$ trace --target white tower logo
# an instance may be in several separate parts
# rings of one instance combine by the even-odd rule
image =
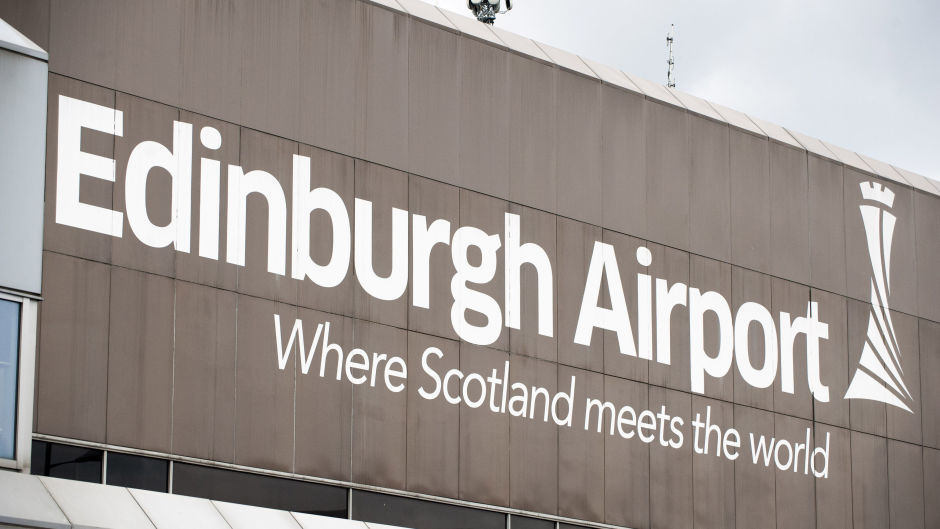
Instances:
[[[902,379],[903,371],[900,360],[900,351],[889,309],[891,247],[896,218],[889,210],[893,205],[895,194],[883,185],[873,182],[862,182],[860,186],[863,199],[871,203],[863,203],[860,207],[865,229],[872,268],[871,291],[871,307],[866,338],[859,365],[845,396],[848,399],[866,399],[883,402],[913,413],[910,406],[914,399]]]

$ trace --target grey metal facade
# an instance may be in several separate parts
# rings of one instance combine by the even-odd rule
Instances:
[[[622,527],[930,528],[940,526],[940,386],[931,378],[940,373],[940,194],[931,181],[627,75],[499,30],[490,32],[414,1],[313,0],[183,2],[44,0],[0,3],[0,16],[50,52],[43,277],[34,430],[44,436],[248,467]],[[522,329],[505,329],[488,348],[461,341],[450,324],[452,262],[445,252],[431,254],[430,310],[415,308],[408,295],[386,302],[367,295],[352,274],[331,289],[265,272],[267,230],[264,203],[249,202],[246,267],[142,245],[125,225],[125,237],[114,238],[61,225],[55,218],[59,95],[123,111],[123,136],[88,133],[81,148],[126,167],[133,146],[148,139],[171,146],[173,120],[219,129],[223,148],[210,152],[194,141],[193,219],[198,217],[198,157],[272,172],[290,197],[291,155],[310,157],[313,182],[334,189],[352,212],[354,197],[371,200],[375,208],[375,272],[390,272],[391,207],[501,234],[504,212],[520,214],[523,238],[546,250],[554,272],[554,338],[536,333],[535,275],[523,274]],[[574,375],[582,395],[690,417],[711,407],[713,420],[749,432],[798,439],[808,427],[816,440],[830,438],[830,473],[826,479],[693,453],[691,443],[679,450],[417,398],[413,390],[392,394],[274,368],[270,320],[274,313],[311,323],[329,321],[336,342],[401,356],[416,368],[426,346],[440,347],[453,368],[483,372],[506,361],[521,381],[560,391]],[[594,241],[615,247],[629,307],[637,304],[637,273],[720,293],[736,308],[749,301],[798,315],[816,301],[830,328],[819,355],[833,399],[819,403],[804,387],[790,395],[777,384],[756,390],[734,373],[707,381],[703,395],[691,392],[689,357],[677,353],[671,366],[621,355],[612,332],[596,330],[590,347],[572,342]],[[906,381],[914,394],[913,414],[873,401],[843,399],[866,341],[872,270],[859,206],[861,181],[881,182],[896,194],[890,301]],[[125,191],[121,177],[113,184],[83,181],[83,202],[123,211]],[[154,211],[168,211],[172,193],[166,179],[152,178],[147,199]],[[676,324],[671,335],[673,352],[688,350],[690,335]],[[502,301],[503,277],[499,274],[479,290]],[[654,257],[647,271],[630,257],[644,244]],[[314,239],[312,253],[323,256],[331,241]],[[706,329],[706,345],[719,339]]]

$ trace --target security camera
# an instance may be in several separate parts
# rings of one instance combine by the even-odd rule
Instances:
[[[496,14],[505,12],[512,9],[512,0],[468,0],[468,8],[472,10],[477,19],[481,22],[491,25],[494,23]],[[504,4],[505,9],[502,8]]]

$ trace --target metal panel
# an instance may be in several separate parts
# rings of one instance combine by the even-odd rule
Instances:
[[[289,219],[293,201],[292,186],[292,175],[293,171],[292,156],[298,153],[298,143],[243,127],[241,127],[240,165],[245,173],[256,170],[265,171],[275,178],[284,194],[285,212],[281,217],[263,195],[254,192],[246,200],[245,214],[244,265],[237,268],[237,288],[238,292],[267,299],[292,303],[297,303],[299,283],[290,277],[288,270],[285,266],[285,276],[269,272],[268,266],[270,246],[269,235],[269,223],[284,226],[286,236],[284,248],[273,247],[273,251],[283,253],[285,263],[289,263],[292,223]]]
[[[747,458],[747,453],[735,460],[736,518],[736,527],[760,527],[766,524],[768,520],[776,520],[776,492],[775,473],[770,469],[764,467],[761,463],[755,464]],[[734,426],[740,432],[747,432],[755,437],[762,435],[768,439],[775,436],[774,414],[744,406],[734,405]],[[751,439],[742,439],[742,448],[747,446]]]
[[[460,225],[475,227],[490,235],[500,235],[500,241],[505,230],[504,216],[509,209],[509,204],[505,201],[475,192],[460,189]],[[497,272],[504,269],[505,257],[504,245],[496,251],[496,272],[491,280],[485,284],[474,286],[474,290],[490,297],[499,304],[501,314],[505,314],[505,275]],[[505,351],[509,350],[509,329],[502,325],[499,338],[488,346]],[[477,325],[483,324],[482,319],[475,319],[471,313],[466,320]],[[475,317],[482,318],[477,313]]]
[[[886,442],[884,438],[854,431],[851,433],[853,517],[855,529],[879,529],[890,526],[888,474],[884,471],[888,467]]]
[[[824,443],[828,434],[830,455],[828,477],[816,480],[816,528],[834,528],[853,529],[852,458],[852,447],[850,439],[850,431],[816,423],[815,427],[814,436],[817,442]]]
[[[755,302],[765,307],[772,307],[773,293],[773,282],[771,276],[736,266],[732,266],[731,301],[731,314],[738,314],[738,310],[744,303]],[[745,324],[735,321],[735,366],[731,368],[734,388],[734,402],[767,410],[774,410],[774,390],[772,386],[765,388],[757,388],[745,381],[738,366],[743,364],[743,351],[738,347],[737,336],[744,330],[740,327]],[[748,364],[754,369],[760,369],[769,361],[767,355],[775,350],[768,347],[767,341],[776,340],[777,336],[767,336],[759,323],[751,322],[747,329],[747,352]]]
[[[890,313],[897,336],[897,342],[900,353],[901,372],[905,383],[913,398],[910,404],[911,412],[892,406],[886,406],[887,434],[889,438],[916,444],[922,444],[923,440],[922,430],[923,408],[920,367],[921,367],[918,318],[896,311]]]
[[[692,458],[693,470],[694,526],[699,527],[719,528],[726,527],[733,527],[735,523],[735,462],[727,457],[722,449],[724,432],[734,427],[734,404],[692,395],[692,414],[689,418],[701,423],[706,423],[700,435],[691,433],[686,443],[694,443],[693,449],[697,452]],[[721,429],[708,432],[706,428],[711,425],[716,425]]]
[[[803,529],[816,526],[816,499],[815,488],[818,481],[809,465],[809,458],[813,453],[814,447],[820,444],[812,438],[813,422],[780,414],[774,414],[774,433],[776,439],[787,441],[792,452],[788,457],[786,450],[775,449],[775,460],[770,467],[763,471],[775,473],[776,515],[776,529]],[[784,462],[792,456],[791,468],[782,469],[774,466],[777,460]],[[798,445],[804,445],[809,443],[800,454]]]
[[[801,149],[797,150],[774,142],[770,142],[771,250],[771,262],[770,271],[776,276],[808,284],[810,280],[810,234],[808,204],[808,181],[806,153]]]
[[[847,328],[847,309],[845,297],[814,288],[811,292],[811,300],[818,303],[820,318],[828,324],[828,340],[820,340],[820,373],[826,373],[825,383],[829,389],[830,397],[828,403],[813,399],[815,421],[845,428],[849,427],[850,418],[849,401],[842,398],[847,391],[849,380],[849,362]]]
[[[176,284],[175,326],[175,351],[173,366],[173,453],[215,461],[230,462],[234,461],[235,364],[236,294],[178,280]]]
[[[173,277],[175,272],[175,250],[173,246],[154,248],[141,242],[131,227],[126,202],[126,170],[131,154],[137,145],[144,141],[155,141],[172,151],[174,144],[174,121],[179,119],[179,109],[118,92],[116,98],[116,108],[124,114],[124,134],[114,138],[114,154],[117,176],[113,188],[113,211],[124,212],[123,237],[111,239],[113,264],[133,269]],[[172,219],[173,197],[172,180],[170,174],[162,168],[154,168],[146,176],[146,216],[155,226],[168,226]]]
[[[924,478],[924,451],[922,447],[888,439],[888,484],[890,527],[899,527],[916,529],[925,527],[925,500],[926,484]]]
[[[847,166],[874,174],[874,170],[867,164],[855,153],[847,149],[831,144],[827,142],[823,142],[827,149],[836,155],[837,159]]]
[[[868,236],[860,207],[866,201],[860,186],[872,183],[878,186],[884,185],[894,194],[893,206],[881,205],[881,209],[895,218],[891,239],[887,239],[887,231],[884,232],[884,243],[890,242],[890,255],[885,254],[885,263],[890,263],[890,276],[886,278],[889,295],[884,302],[893,309],[912,314],[917,310],[917,285],[915,267],[915,248],[914,244],[915,230],[914,191],[904,186],[889,184],[885,181],[868,176],[846,166],[844,170],[845,241],[847,285],[847,295],[859,300],[870,301],[873,274],[871,253],[868,244]]]
[[[105,529],[116,529],[130,527],[145,529],[155,529],[153,524],[127,489],[90,483],[45,477],[39,477],[42,483],[50,493],[60,508],[70,521],[73,527],[91,527]]]
[[[645,98],[640,94],[622,90],[609,86],[603,86],[601,90],[602,112],[601,195],[602,226],[639,237],[645,237],[647,232],[646,173],[646,138],[645,134],[646,108]]]
[[[557,216],[538,210],[510,203],[510,212],[520,216],[520,244],[534,243],[543,249],[552,267],[549,279],[551,291],[539,290],[539,276],[534,266],[524,264],[520,268],[520,329],[509,329],[509,352],[534,357],[553,362],[557,361],[558,322],[557,313],[557,285],[558,279],[556,275],[557,261],[556,243],[557,231]],[[539,312],[539,296],[550,296],[551,313],[547,316],[552,323],[550,336],[544,336],[539,331],[539,320],[543,317]]]
[[[240,125],[288,138],[297,138],[300,124],[297,104],[300,94],[300,65],[301,0],[278,0],[274,3],[253,1],[238,4],[236,11],[237,38],[231,41],[240,45],[242,61]]]
[[[650,240],[684,250],[689,248],[690,231],[691,155],[689,121],[691,117],[688,113],[669,106],[653,102],[647,102],[646,141],[647,178],[646,197],[649,205],[647,213],[647,235]]]
[[[240,130],[236,125],[184,111],[180,111],[180,120],[193,125],[193,148],[191,212],[191,244],[189,252],[175,252],[175,272],[177,278],[206,285],[232,290],[236,288],[237,266],[226,262],[226,249],[225,225],[228,209],[227,201],[228,185],[225,168],[230,164],[238,165],[240,157]],[[209,176],[201,173],[201,161],[202,157],[220,162],[218,216],[215,220],[219,227],[217,238],[217,259],[209,259],[200,256],[200,245],[203,238],[207,236],[201,228],[202,219],[201,212],[201,182]],[[219,130],[222,140],[221,147],[216,150],[206,148],[198,138],[205,126]]]
[[[182,58],[180,77],[180,104],[184,108],[233,123],[240,123],[242,119],[242,83],[243,67],[240,47],[230,45],[241,37],[236,20],[237,12],[235,3],[184,2],[181,44]]]
[[[458,175],[459,118],[458,51],[460,37],[451,32],[421,23],[412,23],[409,27],[409,117],[408,121],[409,171],[418,174],[453,183]],[[424,5],[431,9],[436,9],[418,0],[414,0],[416,4]]]
[[[44,236],[43,249],[50,250],[103,262],[111,262],[111,237],[56,223],[58,152],[59,99],[62,95],[114,109],[115,93],[93,85],[57,75],[49,74],[48,123],[46,130],[45,202],[43,226]],[[108,209],[112,209],[114,184],[98,178],[82,177],[80,195],[82,203]],[[115,138],[109,135],[85,130],[82,134],[81,149],[86,153],[113,159]]]
[[[0,8],[0,18],[9,26],[31,42],[25,42],[17,36],[7,33],[5,38],[7,49],[21,50],[29,55],[42,60],[48,60],[49,38],[50,14],[50,0],[23,0],[12,2],[4,2]]]
[[[298,529],[300,525],[290,512],[232,503],[214,501],[210,502],[218,511],[232,529],[251,529],[262,527],[273,529]]]
[[[924,448],[924,479],[925,525],[927,527],[937,527],[940,523],[940,450]]]
[[[637,273],[649,274],[649,269],[639,263],[637,258],[638,248],[649,248],[645,242],[639,239],[608,230],[603,230],[603,242],[613,247],[620,275],[620,280],[628,311],[629,325],[633,332],[633,344],[620,343],[617,332],[607,330],[602,330],[603,348],[603,372],[609,375],[644,382],[649,380],[650,361],[641,357],[628,355],[627,351],[637,347],[640,330],[637,323],[638,311],[631,308],[638,306],[637,295]],[[609,284],[605,279],[602,283],[599,307],[611,307],[610,289],[604,287]],[[663,258],[661,250],[654,258],[654,263],[657,257]],[[660,251],[662,247],[658,246],[654,248]],[[637,349],[637,355],[643,354]],[[657,265],[665,265],[657,261]],[[594,253],[590,251],[586,256]]]
[[[37,419],[35,432],[97,442],[105,442],[107,406],[107,370],[110,282],[109,268],[105,265],[45,251],[43,264],[45,296],[40,316],[39,380],[36,392]]]
[[[940,448],[940,384],[936,384],[933,379],[933,374],[940,373],[940,349],[936,346],[940,341],[940,324],[920,318],[919,323],[920,364],[921,386],[921,401],[923,436],[923,445],[935,448]]]
[[[355,164],[355,196],[359,199],[372,201],[372,260],[370,264],[375,274],[382,278],[390,277],[393,272],[393,207],[408,211],[409,203],[409,176],[405,173],[357,160]],[[358,280],[353,287],[355,299],[354,315],[359,318],[407,329],[408,305],[407,289],[395,300],[382,300],[369,294]],[[396,250],[407,251],[406,246]]]
[[[327,353],[323,352],[333,344],[342,348],[345,357],[357,342],[353,337],[354,320],[332,314],[298,309],[298,315],[304,326],[305,338],[309,343],[302,346],[311,348],[318,325],[324,326],[310,365],[308,373],[303,373],[302,363],[297,373],[294,417],[295,425],[295,471],[300,474],[340,480],[350,480],[350,457],[353,408],[353,390],[350,383],[341,375],[336,377],[342,363],[335,351]],[[287,337],[293,322],[281,316],[281,335]]]
[[[477,20],[440,8],[440,12],[446,17],[453,27],[457,28],[462,34],[471,36],[481,40],[498,46],[503,47],[504,45],[488,25],[479,23]]]
[[[107,443],[163,452],[169,451],[171,443],[171,416],[173,381],[174,339],[174,280],[167,278],[116,267],[111,269],[111,296],[108,361],[108,402]]]
[[[510,193],[510,146],[516,141],[528,146],[527,139],[518,137],[510,132],[517,122],[511,118],[510,93],[510,72],[507,67],[510,61],[528,64],[528,62],[507,52],[474,40],[464,38],[459,41],[460,130],[459,161],[459,180],[451,183],[458,183],[463,187],[486,193],[501,198],[508,198]],[[534,153],[526,161],[545,163],[537,159]],[[513,156],[520,155],[513,148]],[[521,144],[515,143],[516,150]],[[518,98],[525,92],[519,92]]]
[[[940,274],[936,265],[940,262],[940,239],[937,235],[940,224],[940,198],[925,193],[914,192],[914,223],[915,241],[914,250],[916,254],[917,312],[921,317],[940,322],[940,306],[937,302],[940,297]]]
[[[290,472],[294,470],[294,405],[297,355],[292,355],[284,370],[275,368],[274,357],[277,352],[273,334],[255,332],[257,322],[262,321],[272,322],[273,314],[279,314],[283,323],[295,321],[296,311],[293,307],[240,294],[237,298],[236,408],[235,412],[234,460],[236,464]],[[282,334],[288,332],[287,325],[283,325]]]
[[[652,99],[683,109],[685,108],[683,104],[665,86],[638,76],[627,74],[625,71],[624,73],[632,83],[636,86],[647,96]]]
[[[555,363],[513,354],[510,358],[511,380],[524,384],[529,392],[530,415],[526,417],[510,416],[510,428],[509,460],[510,466],[510,506],[517,509],[553,514],[558,511],[559,491],[559,479],[567,479],[559,474],[559,428],[552,419],[549,399],[536,398],[533,388],[538,387],[546,389],[550,395],[555,395],[558,389],[568,391],[569,387],[565,384],[558,385],[558,367]],[[510,396],[519,394],[517,390],[511,388]]]
[[[752,116],[747,116],[750,120],[764,132],[769,138],[790,146],[803,150],[803,146],[785,129],[781,126]]]
[[[848,331],[849,380],[854,376],[857,368],[860,364],[860,359],[866,339],[871,307],[869,304],[847,299]],[[886,436],[886,406],[884,402],[864,399],[849,399],[850,413],[850,424],[852,430],[859,431],[881,436]]]
[[[609,435],[609,430],[599,434],[605,437],[604,458],[609,470],[604,472],[605,488],[605,523],[629,527],[649,527],[650,510],[650,452],[649,445],[635,438],[625,439],[617,429],[614,435]],[[648,410],[649,390],[647,385],[610,376],[604,376],[604,400],[613,403],[619,410],[628,405],[635,410]],[[624,429],[624,433],[632,433],[628,429]]]
[[[567,178],[575,178],[556,167],[556,158],[560,157],[560,132],[557,127],[568,124],[573,119],[569,113],[564,114],[566,121],[561,124],[561,117],[555,115],[563,106],[558,104],[557,85],[558,75],[563,75],[554,68],[514,55],[509,55],[510,98],[509,157],[509,199],[515,202],[548,211],[554,211],[557,206],[557,174]],[[565,95],[581,95],[566,90]],[[569,90],[576,90],[568,83]]]
[[[809,224],[812,228],[809,235],[810,255],[810,279],[812,286],[840,294],[845,294],[846,277],[845,273],[845,223],[842,210],[844,192],[842,167],[830,161],[814,155],[808,155],[808,201]]]
[[[911,185],[894,167],[889,164],[861,154],[859,154],[864,163],[870,167],[874,172],[876,174],[900,184]]]
[[[131,495],[157,529],[176,529],[182,527],[198,527],[206,529],[229,529],[230,526],[210,501],[204,499],[140,490],[128,489]]]
[[[903,178],[917,189],[933,194],[938,194],[940,190],[925,177],[919,174],[894,166],[893,166],[902,176]]]
[[[703,293],[711,291],[718,292],[730,303],[732,299],[732,266],[724,262],[709,259],[692,254],[690,261],[690,288],[697,288]],[[730,376],[715,378],[706,376],[704,383],[704,395],[731,402],[734,396],[734,378]],[[716,325],[705,325],[703,336],[703,349],[713,355],[718,351],[720,335]],[[683,350],[680,344],[675,350],[680,354]]]
[[[17,251],[5,251],[0,258],[0,286],[36,293],[41,291],[41,274],[43,231],[43,194],[45,151],[45,131],[47,100],[48,67],[45,62],[2,49],[0,53],[0,75],[5,80],[0,86],[0,121],[6,125],[0,129],[0,247]]]
[[[23,525],[53,529],[69,529],[71,525],[54,500],[40,481],[38,477],[12,472],[0,472],[0,487],[4,492],[0,497],[0,523],[18,526]]]
[[[395,0],[403,7],[405,11],[415,17],[434,24],[453,30],[457,29],[437,7],[419,0]]]
[[[601,202],[602,190],[601,163],[602,144],[601,101],[600,83],[592,79],[588,80],[563,71],[558,71],[556,79],[557,96],[555,134],[557,195],[555,207],[550,209],[558,214],[599,225],[602,221],[602,214],[598,206]]]
[[[602,63],[583,57],[579,58],[588,66],[595,76],[599,78],[606,83],[617,86],[638,94],[642,94],[638,87],[621,71]]]
[[[310,182],[310,189],[325,187],[335,192],[342,198],[351,226],[354,219],[355,176],[354,159],[349,157],[301,144],[299,148],[299,154],[311,159]],[[350,258],[344,279],[339,285],[332,287],[324,287],[317,285],[310,277],[306,277],[298,283],[298,296],[300,305],[306,307],[351,317],[354,310],[354,299],[353,294],[356,281],[353,269],[353,260]],[[318,210],[310,215],[310,256],[318,264],[328,263],[333,257],[333,226],[329,216]]]
[[[650,527],[667,527],[673,529],[688,529],[694,526],[694,503],[693,456],[692,445],[687,438],[679,449],[663,445],[657,439],[650,443]],[[663,405],[672,416],[687,417],[691,416],[691,395],[654,386],[649,387],[649,409],[655,412],[661,411]]]
[[[404,14],[394,13],[386,9],[362,4],[362,31],[371,38],[365,40],[357,64],[356,95],[358,111],[355,118],[356,144],[356,155],[370,161],[402,169],[407,167],[408,153],[408,135],[401,133],[408,128],[408,98],[409,18]]]
[[[561,67],[584,75],[593,78],[597,77],[593,71],[589,68],[581,58],[574,54],[551,46],[543,43],[536,42],[536,45],[540,47],[550,58],[555,64]]]
[[[587,423],[585,416],[586,406],[580,405],[587,399],[604,399],[604,377],[600,374],[559,365],[558,372],[558,389],[569,394],[574,380],[576,398],[573,403],[573,419],[571,427],[561,426],[558,431],[558,514],[562,516],[593,521],[600,521],[604,520],[605,504],[605,495],[604,491],[606,470],[604,458],[597,456],[604,453],[606,431],[599,434],[594,430],[589,430],[581,427]]]
[[[357,65],[364,37],[362,10],[364,5],[360,2],[339,0],[322,0],[317,2],[302,2],[301,11],[300,54],[302,58],[300,70],[300,90],[298,103],[300,116],[299,139],[303,142],[346,154],[354,154],[356,142],[354,117],[359,108],[356,95]]]
[[[451,290],[451,282],[455,272],[449,238],[447,244],[437,244],[431,249],[427,264],[428,309],[415,305],[414,294],[418,282],[422,280],[412,274],[408,298],[408,328],[415,331],[453,339],[458,338],[451,319],[451,310],[454,300]],[[460,228],[459,215],[459,188],[410,174],[409,210],[412,214],[425,216],[428,226],[440,219],[450,223],[449,231],[451,235]],[[416,261],[412,266],[413,271],[417,265]],[[417,255],[412,259],[420,259]]]
[[[697,117],[691,117],[691,196],[695,198],[690,200],[690,250],[694,253],[728,262],[731,258],[731,203],[730,144],[729,127],[723,123],[718,123]]]
[[[180,72],[183,54],[181,37],[184,5],[184,0],[173,0],[157,5],[145,0],[134,0],[118,2],[117,23],[116,76],[115,89],[174,106],[180,105]]]
[[[572,342],[577,326],[584,290],[584,286],[581,281],[559,281],[557,298],[558,334],[558,363],[600,372],[604,369],[604,338],[602,329],[593,329],[589,347]],[[556,278],[586,278],[595,242],[602,241],[602,230],[598,227],[561,217],[557,217],[557,265]]]
[[[815,138],[795,131],[790,129],[785,129],[792,137],[798,141],[803,148],[812,153],[831,160],[838,160],[834,154],[819,140]]]
[[[708,102],[729,124],[759,136],[767,136],[746,114],[741,112],[721,105],[713,102]]]
[[[783,391],[782,384],[784,369],[782,365],[778,365],[777,374],[774,380],[773,408],[776,412],[810,420],[814,419],[814,398],[809,386],[807,374],[809,360],[806,353],[807,340],[801,335],[797,335],[792,342],[792,371],[793,386],[790,392]],[[781,318],[784,312],[790,315],[791,322],[798,318],[807,316],[807,308],[810,301],[810,288],[804,285],[772,277],[771,304],[766,306],[771,309],[771,314],[779,315],[777,326],[778,344],[783,341]],[[838,374],[820,368],[820,372],[826,383],[830,381]],[[828,323],[833,320],[833,314],[821,312],[820,319]],[[838,401],[844,393],[831,395],[829,401]],[[830,324],[830,338],[835,338],[832,326]],[[820,347],[826,347],[822,344],[827,340],[820,340]],[[802,437],[792,437],[788,439],[798,439]],[[845,371],[844,367],[837,371]]]
[[[404,490],[406,482],[406,460],[407,396],[405,392],[392,393],[383,383],[378,381],[374,387],[365,383],[352,387],[352,481]],[[355,320],[353,324],[353,343],[370,357],[370,366],[375,367],[375,354],[387,354],[390,358],[395,355],[407,361],[407,330]],[[350,344],[346,350],[347,356],[354,345]],[[383,380],[378,377],[373,380]]]
[[[552,59],[532,40],[514,33],[510,32],[495,26],[491,28],[497,36],[508,48],[525,56],[526,55],[538,59],[547,63],[553,63]]]
[[[686,305],[677,305],[670,313],[670,361],[668,365],[657,360],[649,362],[649,383],[683,391],[690,391],[690,366],[688,321],[688,310]],[[652,255],[652,263],[647,272],[655,281],[660,278],[665,279],[670,287],[678,282],[690,285],[691,259],[689,253],[666,246],[647,243]],[[654,348],[653,358],[658,358],[659,338],[654,334],[653,338]],[[654,308],[653,317],[654,327],[666,323],[657,321],[658,317]]]
[[[510,446],[510,415],[492,413],[485,404],[476,410],[461,403],[460,408],[459,473],[459,499],[508,507],[510,500],[510,451],[505,448]],[[485,373],[509,360],[509,355],[501,351],[460,342],[460,370],[465,373]]]
[[[117,58],[120,47],[118,41],[118,15],[122,1],[116,0],[107,0],[87,5],[66,0],[51,0],[50,26],[54,31],[50,30],[49,55],[49,68],[52,72],[102,86],[115,87]]]
[[[724,123],[728,121],[716,111],[707,101],[682,91],[671,88],[667,88],[671,94],[677,98],[685,107],[691,111]]]
[[[771,268],[771,189],[769,169],[769,142],[764,139],[732,129],[730,133],[731,215],[732,226],[731,235],[731,254],[733,263],[769,273]]]
[[[430,400],[422,398],[418,392],[419,388],[428,391],[434,390],[434,384],[421,368],[423,353],[430,347],[437,347],[444,355],[439,359],[433,356],[428,356],[428,364],[432,366],[436,373],[445,373],[451,369],[460,369],[459,342],[409,331],[408,336],[408,364],[411,368],[408,373],[407,416],[407,489],[416,492],[456,498],[459,494],[458,470],[459,466],[460,422],[460,409],[441,398]],[[460,389],[458,381],[446,389],[452,395],[459,395]]]

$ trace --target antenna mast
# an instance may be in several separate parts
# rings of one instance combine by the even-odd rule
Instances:
[[[676,88],[676,78],[674,70],[675,64],[673,53],[673,48],[675,40],[675,25],[671,23],[671,27],[666,38],[666,43],[668,51],[667,68],[667,86],[670,88]]]

